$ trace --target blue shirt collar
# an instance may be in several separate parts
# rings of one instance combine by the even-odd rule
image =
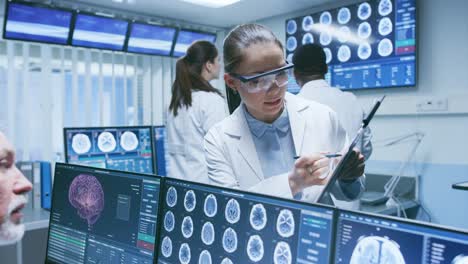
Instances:
[[[288,112],[285,105],[281,114],[272,124],[269,124],[258,120],[250,114],[247,110],[246,106],[243,103],[243,109],[246,119],[252,133],[258,138],[262,137],[265,133],[268,128],[275,128],[275,129],[284,133],[288,132],[289,128],[290,129]]]

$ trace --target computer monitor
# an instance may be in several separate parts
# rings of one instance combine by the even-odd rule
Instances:
[[[329,79],[330,84],[343,90],[394,87],[410,87],[416,85],[417,23],[417,9],[416,0],[370,0],[340,7],[286,20],[285,22],[287,59],[290,60],[297,47],[309,43],[317,43],[323,47],[326,55],[326,61],[328,65]],[[298,88],[291,82],[291,92]]]
[[[132,23],[130,26],[130,33],[127,48],[127,52],[132,52],[153,55],[162,55],[169,56],[173,45],[175,36],[177,31],[176,28],[140,23]]]
[[[329,263],[332,245],[333,231],[333,208],[256,194],[169,178],[165,178],[164,188],[162,189],[161,220],[158,263],[164,264],[173,263],[220,263],[224,264],[235,263]]]
[[[77,13],[71,41],[72,45],[91,48],[106,49],[118,51],[122,51],[124,47],[128,26],[129,22],[125,20],[83,13]]]
[[[72,11],[62,9],[50,8],[35,3],[15,2],[6,1],[7,3],[4,25],[3,37],[6,39],[12,39],[58,44],[67,44],[69,36],[70,26],[73,14]]]
[[[153,162],[155,162],[156,166],[156,171],[157,175],[162,176],[167,176],[167,166],[165,157],[165,153],[166,127],[164,126],[155,126],[153,131],[154,137],[154,144],[155,148],[154,148],[153,152],[155,156]]]
[[[77,128],[64,128],[65,150],[65,160],[67,163],[119,170],[146,173],[154,173],[153,150],[153,136],[151,126],[134,126],[132,127],[99,127]]]
[[[468,233],[422,223],[413,221],[403,221],[396,218],[344,211],[340,211],[337,223],[337,232],[335,256],[335,263],[349,263],[353,264],[380,263],[409,263],[413,264],[456,263],[467,263],[468,259]]]
[[[57,163],[55,167],[55,172],[52,202],[45,263],[137,263],[152,264],[157,254],[157,227],[161,179],[150,175],[108,170],[69,164]]]
[[[180,30],[179,30],[172,54],[172,56],[177,57],[179,57],[185,55],[189,46],[194,42],[200,40],[205,40],[214,43],[216,39],[216,34],[212,33],[197,31],[195,31],[182,29]]]

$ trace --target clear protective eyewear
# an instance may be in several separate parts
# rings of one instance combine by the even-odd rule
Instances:
[[[232,73],[230,75],[235,78],[242,82],[241,87],[249,93],[258,93],[264,91],[268,91],[272,87],[273,82],[279,87],[284,87],[288,82],[289,76],[291,73],[291,69],[295,66],[290,63],[282,67],[269,71],[255,75],[249,76],[244,76]]]

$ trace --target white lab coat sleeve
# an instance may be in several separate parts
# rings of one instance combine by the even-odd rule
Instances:
[[[365,158],[365,160],[368,160],[372,153],[373,148],[372,145],[371,141],[372,137],[372,133],[370,128],[369,126],[365,128],[363,132],[361,146],[361,152]]]
[[[201,121],[202,128],[206,135],[211,127],[212,127],[217,123],[223,120],[228,114],[226,106],[227,104],[224,99],[224,98],[219,95],[215,93],[210,93],[206,95],[206,102],[203,106],[203,109],[201,109],[202,115],[200,119]]]
[[[235,175],[233,168],[233,163],[229,159],[228,151],[226,148],[226,144],[223,144],[222,133],[218,129],[218,127],[213,127],[207,134],[204,141],[205,153],[208,171],[208,177],[211,184],[217,185],[229,188],[242,189]],[[292,198],[292,194],[289,186],[288,175],[287,173],[275,176],[274,176],[264,180],[253,186],[249,187],[246,191],[256,192],[268,195],[284,197],[285,198]]]

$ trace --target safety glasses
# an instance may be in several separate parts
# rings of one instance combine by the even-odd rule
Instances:
[[[264,91],[268,91],[271,87],[274,82],[278,87],[284,87],[288,82],[289,76],[291,73],[291,69],[295,66],[292,64],[288,64],[284,66],[270,71],[269,71],[255,75],[249,76],[244,76],[233,73],[230,73],[231,76],[241,81],[241,85],[243,89],[249,93],[258,93]]]

